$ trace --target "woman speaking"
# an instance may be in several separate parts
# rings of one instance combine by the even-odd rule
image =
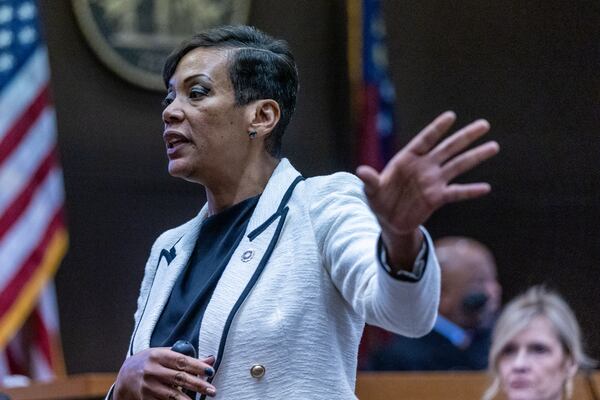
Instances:
[[[194,219],[161,235],[152,247],[141,286],[129,352],[109,396],[115,399],[187,399],[191,396],[213,396],[223,399],[353,399],[358,346],[365,321],[406,336],[420,336],[431,330],[436,314],[440,284],[439,269],[429,236],[421,226],[434,211],[446,203],[478,197],[491,190],[487,183],[454,184],[449,181],[497,153],[498,145],[492,141],[467,150],[468,146],[487,132],[490,124],[480,119],[442,140],[456,118],[452,112],[443,113],[421,132],[379,172],[363,165],[355,175],[342,173],[305,179],[280,153],[281,140],[295,108],[298,82],[296,63],[286,43],[245,25],[207,30],[186,41],[167,58],[163,74],[167,92],[163,114],[165,144],[170,175],[204,186],[207,202]],[[197,359],[169,350],[180,339],[188,340],[198,351]]]

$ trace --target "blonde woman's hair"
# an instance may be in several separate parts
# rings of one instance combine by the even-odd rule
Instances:
[[[493,382],[483,395],[483,400],[492,400],[500,389],[499,366],[499,359],[503,350],[512,339],[523,330],[537,317],[545,317],[553,328],[561,344],[566,355],[580,368],[590,368],[596,363],[584,353],[579,325],[572,310],[564,300],[557,293],[550,291],[542,286],[534,286],[510,302],[504,309],[495,325],[489,357],[489,373],[493,378]],[[570,380],[565,383],[565,398],[571,398],[572,384]]]

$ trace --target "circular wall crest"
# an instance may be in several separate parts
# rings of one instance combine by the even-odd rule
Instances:
[[[72,0],[76,18],[90,46],[102,61],[119,76],[132,83],[153,90],[164,90],[161,73],[164,60],[177,45],[198,31],[221,25],[247,24],[250,0]]]

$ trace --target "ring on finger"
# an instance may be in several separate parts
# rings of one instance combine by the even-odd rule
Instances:
[[[184,371],[186,368],[187,364],[184,356],[178,356],[176,360],[176,368],[181,371]]]
[[[186,381],[186,378],[184,372],[178,372],[174,375],[173,382],[173,386],[178,388],[184,385]]]

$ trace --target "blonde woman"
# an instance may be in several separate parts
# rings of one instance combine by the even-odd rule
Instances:
[[[494,381],[483,396],[483,400],[492,400],[500,390],[508,400],[563,400],[571,398],[574,376],[579,368],[591,366],[592,362],[583,352],[579,325],[571,309],[560,296],[537,285],[512,301],[505,308],[497,322],[493,335],[489,366]]]

